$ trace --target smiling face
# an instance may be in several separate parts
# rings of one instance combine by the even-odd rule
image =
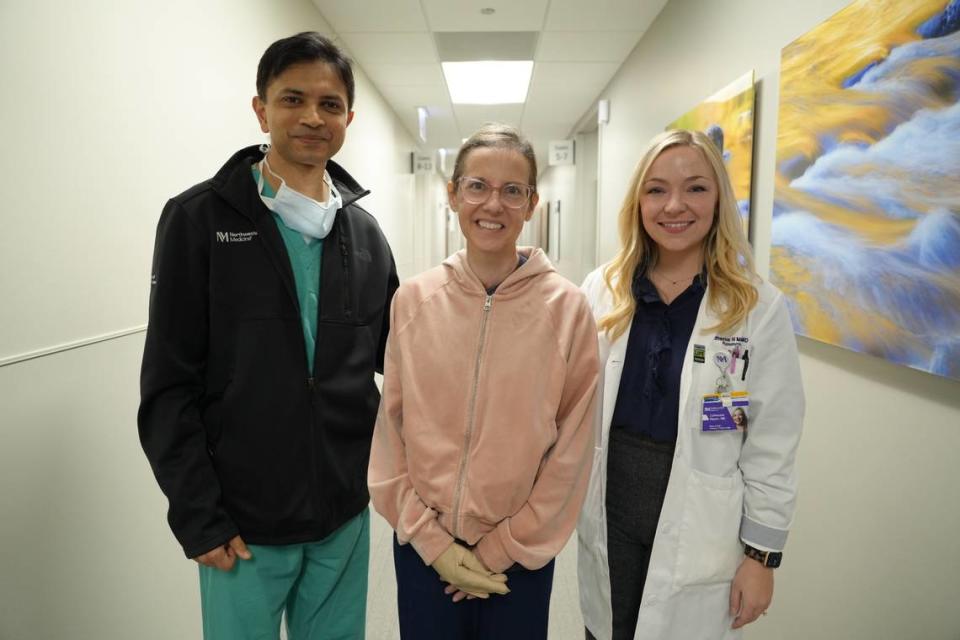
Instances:
[[[500,147],[479,147],[470,151],[464,160],[462,178],[458,183],[448,182],[448,197],[451,208],[457,212],[460,226],[466,240],[468,254],[478,257],[497,258],[515,255],[517,239],[522,231],[524,223],[530,219],[538,199],[537,193],[533,193],[528,203],[523,208],[510,208],[503,205],[500,192],[493,192],[483,204],[469,204],[463,196],[463,189],[469,187],[469,179],[480,180],[496,190],[509,183],[528,185],[532,169],[527,159],[516,149]]]
[[[738,407],[733,410],[732,414],[732,418],[735,425],[738,430],[742,430],[746,429],[747,425],[747,417],[744,410]]]
[[[641,186],[641,192],[639,200],[642,225],[647,234],[656,245],[661,258],[670,258],[673,262],[700,261],[704,239],[710,231],[716,212],[718,197],[718,187],[714,172],[699,149],[691,146],[673,146],[662,152],[651,165]]]
[[[353,117],[353,112],[348,109],[347,90],[335,67],[327,62],[317,61],[290,65],[267,85],[265,98],[255,97],[253,103],[262,131],[271,135],[271,165],[282,175],[285,169],[306,170],[325,167],[328,160],[339,151],[344,142],[346,129]]]

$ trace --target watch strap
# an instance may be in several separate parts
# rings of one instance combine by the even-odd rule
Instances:
[[[763,551],[745,543],[744,549],[745,555],[759,562],[765,567],[776,568],[780,566],[782,562],[782,552]]]

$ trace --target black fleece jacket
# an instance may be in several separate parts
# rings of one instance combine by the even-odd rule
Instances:
[[[188,557],[199,556],[239,534],[250,544],[287,544],[321,540],[365,508],[368,502],[366,478],[370,441],[380,398],[372,374],[382,369],[390,302],[398,283],[392,252],[375,219],[354,202],[367,194],[344,169],[332,162],[326,167],[345,203],[324,242],[314,371],[309,373],[291,263],[272,215],[262,203],[251,175],[251,166],[263,156],[256,146],[238,151],[214,177],[171,199],[162,212],[156,236],[148,325],[141,375],[141,402],[138,417],[140,440],[158,481],[169,500],[168,522]]]

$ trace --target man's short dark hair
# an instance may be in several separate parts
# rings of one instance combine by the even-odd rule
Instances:
[[[258,66],[256,83],[258,96],[262,100],[266,100],[267,87],[272,80],[284,72],[288,67],[300,63],[320,61],[327,63],[335,68],[347,91],[348,109],[352,110],[355,92],[355,84],[350,59],[329,39],[316,32],[303,32],[275,42],[268,47],[261,58]]]

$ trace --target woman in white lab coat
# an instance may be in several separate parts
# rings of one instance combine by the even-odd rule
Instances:
[[[795,456],[800,435],[804,405],[795,339],[783,293],[756,275],[729,179],[717,148],[699,132],[668,131],[654,138],[635,170],[619,218],[621,247],[614,260],[590,274],[583,285],[598,322],[601,356],[604,367],[602,412],[591,481],[578,527],[580,596],[587,637],[599,640],[644,639],[709,640],[740,637],[740,629],[764,613],[772,600],[774,567],[778,565],[792,520],[796,494]],[[733,412],[749,415],[749,430],[738,430]]]

